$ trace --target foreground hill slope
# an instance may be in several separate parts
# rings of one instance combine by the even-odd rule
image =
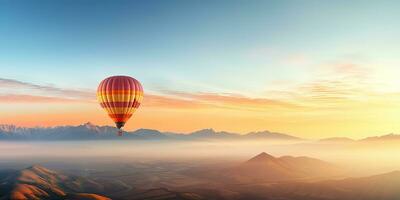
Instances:
[[[119,198],[122,200],[204,200],[206,199],[197,194],[188,192],[179,192],[173,191],[167,188],[155,188],[153,189],[149,189],[138,193],[136,192],[126,196],[127,197]]]
[[[400,199],[400,191],[398,187],[400,184],[400,172],[398,171],[389,173],[361,178],[350,178],[339,180],[331,180],[315,182],[284,182],[277,184],[260,185],[256,186],[252,185],[242,185],[236,190],[241,192],[241,197],[239,199],[268,200],[274,200],[278,199],[287,200],[362,200],[396,200]]]
[[[104,190],[104,186],[94,181],[80,177],[72,177],[64,175],[36,165],[19,171],[14,171],[0,181],[0,199],[3,200],[9,199],[14,200],[28,200],[51,199],[88,199],[107,200],[110,198],[95,194],[79,193],[81,192],[90,191],[101,192]]]

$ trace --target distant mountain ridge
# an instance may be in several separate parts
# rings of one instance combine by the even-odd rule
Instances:
[[[384,141],[387,141],[400,140],[400,135],[394,134],[393,133],[389,134],[380,136],[368,137],[364,139],[363,139],[360,141],[367,142]]]
[[[112,126],[99,126],[89,122],[76,126],[39,127],[28,128],[26,127],[19,127],[14,125],[0,124],[0,140],[68,140],[130,140],[269,140],[302,142],[303,141],[312,141],[307,139],[297,137],[287,134],[267,131],[250,132],[246,134],[241,134],[224,131],[216,131],[212,128],[195,131],[187,134],[171,132],[163,132],[152,129],[138,129],[134,131],[126,131],[123,137],[115,136],[118,130]],[[358,140],[354,140],[346,137],[326,138],[318,140],[315,142],[326,144],[344,144],[372,142],[400,141],[400,135],[394,134],[387,134],[387,135],[371,137]]]
[[[187,134],[168,132],[161,132],[157,130],[149,129],[140,129],[125,133],[123,137],[115,136],[118,130],[114,127],[110,126],[98,126],[89,122],[84,124],[76,126],[61,126],[45,128],[41,127],[28,128],[24,127],[18,127],[14,125],[0,125],[0,140],[102,140],[111,139],[118,140],[116,139],[157,140],[216,140],[239,139],[243,140],[248,139],[284,140],[302,140],[304,139],[281,133],[276,133],[267,131],[257,132],[252,132],[244,135],[222,131],[218,132],[212,129],[203,129]]]

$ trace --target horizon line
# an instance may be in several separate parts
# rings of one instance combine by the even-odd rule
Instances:
[[[314,140],[335,139],[350,139],[356,141],[357,141],[369,138],[380,137],[391,135],[399,135],[400,137],[400,134],[391,133],[360,138],[344,137],[335,137],[315,138],[313,139],[295,136],[291,134],[287,133],[278,132],[270,131],[266,129],[257,131],[251,131],[244,133],[232,132],[221,130],[217,130],[213,128],[206,128],[198,129],[188,132],[163,131],[161,130],[150,128],[137,128],[139,129],[131,130],[123,130],[126,132],[134,132],[140,130],[150,130],[157,131],[161,133],[169,133],[185,135],[189,135],[193,133],[205,130],[211,130],[216,133],[220,133],[223,132],[233,134],[235,134],[239,136],[244,136],[253,133],[267,132],[285,135],[296,138],[304,140],[309,140],[313,141]],[[89,121],[87,122],[76,125],[68,124],[64,125],[46,126],[22,126],[14,124],[0,124],[0,128],[2,126],[13,126],[17,128],[47,128],[68,127],[76,127],[86,125],[88,124],[99,127],[108,127],[117,129],[115,126],[111,125],[101,125],[95,124]]]

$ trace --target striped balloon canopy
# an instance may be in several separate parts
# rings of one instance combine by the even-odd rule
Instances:
[[[117,128],[121,129],[140,105],[143,98],[143,89],[139,81],[131,77],[127,76],[112,76],[103,80],[99,85],[97,91],[97,97],[100,104],[103,109],[107,112],[109,116],[115,123]],[[122,134],[121,130],[119,133]]]

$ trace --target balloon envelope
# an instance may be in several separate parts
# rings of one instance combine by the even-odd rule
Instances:
[[[115,123],[117,128],[121,129],[125,124],[140,105],[143,98],[143,89],[139,81],[131,77],[127,76],[112,76],[103,80],[99,85],[97,91],[97,97],[100,104],[103,109],[105,109],[109,116]]]

